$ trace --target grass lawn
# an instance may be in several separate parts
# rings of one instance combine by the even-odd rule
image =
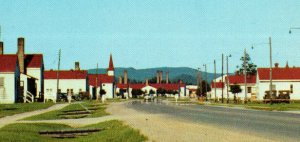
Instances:
[[[252,103],[244,104],[229,104],[223,103],[225,104],[219,103],[212,103],[211,105],[221,106],[236,107],[242,107],[250,109],[264,110],[273,111],[300,111],[300,103],[292,103],[288,104],[284,103],[272,104],[273,105],[269,104],[260,103],[250,102]]]
[[[27,142],[31,141],[48,142],[80,142],[87,141],[108,142],[106,141],[113,142],[137,142],[146,141],[148,137],[141,135],[139,131],[131,128],[125,125],[121,122],[116,120],[111,120],[113,121],[108,121],[79,128],[75,128],[77,129],[94,128],[105,128],[101,132],[92,133],[87,136],[82,136],[74,138],[69,138],[61,139],[44,136],[39,135],[38,131],[53,130],[70,130],[75,129],[69,126],[60,124],[49,124],[45,123],[37,124],[11,124],[4,127],[0,129],[0,137],[1,141],[12,142],[18,141],[19,142]]]
[[[81,104],[82,105],[87,108],[93,108],[97,107],[100,109],[93,111],[93,113],[84,118],[99,117],[104,116],[109,114],[106,111],[105,113],[106,105],[108,104],[97,103],[99,102],[93,101],[85,101],[80,104],[79,103],[75,103],[71,104],[60,110],[53,111],[45,113],[39,115],[33,116],[24,119],[27,120],[50,120],[59,119],[63,119],[64,117],[59,114],[63,114],[63,111],[78,110],[84,110],[86,109],[81,106]],[[81,115],[77,115],[79,116],[70,117],[75,119],[78,118],[82,118]]]
[[[8,104],[1,104],[0,107],[0,118],[3,117],[13,115],[15,114],[27,112],[36,110],[43,109],[47,108],[53,105],[54,105],[54,103],[48,102],[46,103],[24,103]]]

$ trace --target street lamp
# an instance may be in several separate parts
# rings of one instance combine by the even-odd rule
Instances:
[[[292,29],[300,29],[300,27],[290,27],[289,32],[290,35],[292,33]]]
[[[270,97],[270,101],[272,105],[273,94],[272,83],[272,46],[271,37],[269,37],[269,42],[267,43],[259,43],[262,44],[269,44],[269,51],[270,65],[270,83],[269,87]],[[290,28],[289,34],[290,32],[291,34],[291,29],[298,29],[296,28]],[[252,49],[254,49],[254,47],[252,44]]]

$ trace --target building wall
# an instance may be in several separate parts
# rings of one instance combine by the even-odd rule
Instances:
[[[251,96],[256,96],[256,85],[254,84],[247,84],[247,87],[251,87],[251,93],[247,93],[247,98],[251,98]],[[236,97],[242,99],[240,100],[244,100],[245,96],[245,89],[244,84],[239,84],[241,88],[241,92],[237,94],[236,93]],[[217,88],[216,91],[217,94],[216,95],[217,99],[221,99],[222,97],[222,88]],[[223,90],[223,97],[227,99],[227,86],[225,86]],[[211,98],[214,99],[215,97],[215,90],[216,89],[212,88],[210,94],[211,94]],[[229,89],[229,93],[228,91],[229,99],[234,99],[234,94],[230,92],[230,86]],[[232,83],[231,85],[233,85]]]
[[[15,85],[15,77],[14,73],[2,73],[0,74],[0,78],[3,77],[4,79],[4,88],[0,88],[0,104],[11,104],[15,103],[15,97],[16,93],[15,90],[16,92]]]
[[[213,87],[210,93],[210,95],[211,99],[215,99],[215,96],[219,101],[222,97],[222,88],[217,88],[216,91],[216,96],[215,94],[215,90]],[[223,95],[224,98],[227,98],[227,93],[225,89],[227,88],[224,88]],[[231,97],[231,93],[229,93],[229,99]]]
[[[114,90],[113,86],[114,88],[113,83],[103,83],[102,85],[102,89],[106,91],[106,98],[110,98],[108,99],[114,98],[115,94],[114,96],[114,92],[113,88]]]
[[[82,91],[86,91],[86,79],[60,79],[59,82],[59,88],[60,88],[62,93],[67,93],[67,89],[73,89],[73,93],[76,94],[78,94],[81,88]],[[44,92],[47,92],[47,89],[51,89],[55,92],[56,92],[57,86],[57,80],[55,79],[45,79],[44,84]]]
[[[114,76],[114,71],[109,70],[107,73],[108,76]]]
[[[186,97],[187,91],[186,93],[186,88],[184,87],[180,87],[179,92],[179,96],[182,97]]]
[[[141,89],[141,90],[145,92],[147,93],[145,94],[149,94],[151,89],[152,90],[156,93],[154,94],[156,94],[157,89],[151,86],[146,86]]]
[[[273,81],[272,84],[275,85],[275,89],[277,90],[277,95],[279,94],[278,90],[290,90],[290,86],[293,85],[293,93],[290,94],[290,99],[295,100],[300,100],[300,81]],[[264,94],[265,96],[265,91],[269,91],[269,87],[270,83],[269,81],[258,81],[257,89],[258,89],[257,97],[259,100],[263,100]]]

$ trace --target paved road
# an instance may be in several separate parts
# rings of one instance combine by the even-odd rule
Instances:
[[[134,101],[125,105],[129,108],[132,108],[138,111],[141,111],[152,114],[164,114],[170,117],[194,123],[207,124],[212,125],[218,127],[225,127],[225,128],[245,133],[249,133],[261,136],[267,138],[271,137],[276,139],[280,141],[300,141],[300,114],[295,114],[280,112],[261,111],[229,108],[212,106],[193,105],[185,106],[172,104],[160,103],[162,102],[154,103],[146,103],[139,101]]]

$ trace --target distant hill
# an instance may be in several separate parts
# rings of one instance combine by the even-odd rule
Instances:
[[[172,82],[179,80],[181,80],[186,83],[189,84],[197,84],[196,75],[197,77],[197,70],[192,68],[186,67],[163,67],[157,68],[141,69],[129,68],[125,68],[119,67],[121,68],[115,68],[115,77],[123,76],[124,69],[126,69],[128,73],[128,78],[132,80],[143,81],[148,78],[149,79],[156,77],[156,71],[158,70],[162,70],[163,72],[163,79],[165,79],[165,75],[166,71],[169,71],[169,80]],[[208,80],[209,82],[213,80],[214,76],[214,74],[212,73],[208,73],[207,76],[208,76]],[[88,72],[90,74],[95,74],[97,71],[97,69],[89,69]],[[106,73],[106,69],[98,69],[98,73]],[[217,74],[217,77],[222,76],[219,74]],[[202,74],[203,76],[202,78],[204,79],[204,75],[206,74]]]

